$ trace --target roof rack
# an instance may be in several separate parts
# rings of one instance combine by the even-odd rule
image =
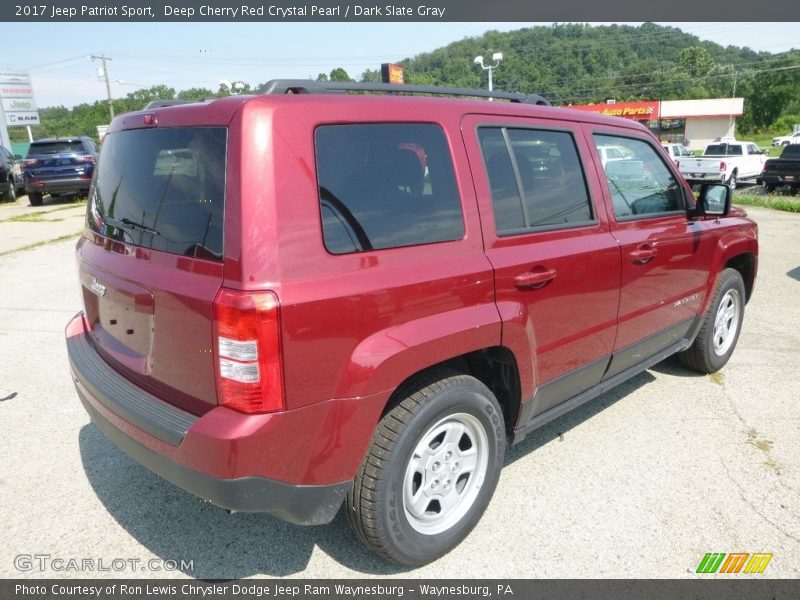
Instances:
[[[479,89],[457,88],[423,85],[411,85],[380,83],[330,82],[320,82],[308,79],[277,79],[266,82],[263,94],[304,94],[345,93],[349,91],[443,95],[476,97],[508,100],[512,102],[548,106],[552,104],[541,96],[536,94],[513,93],[490,91]]]
[[[155,100],[148,103],[144,106],[142,110],[147,110],[166,107],[177,105],[199,102],[201,101],[196,100],[189,100],[170,99],[166,100]]]

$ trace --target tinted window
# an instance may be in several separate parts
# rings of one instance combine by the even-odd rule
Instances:
[[[35,142],[30,145],[27,156],[31,156],[66,153],[70,153],[87,154],[86,149],[81,141],[54,141],[50,142]]]
[[[800,144],[790,144],[785,147],[781,154],[781,158],[795,158],[800,157]]]
[[[97,169],[95,185],[87,218],[90,228],[113,239],[145,247],[182,255],[215,260],[222,258],[226,136],[225,128],[166,128],[116,132],[106,136]]]
[[[683,210],[682,188],[666,166],[662,154],[649,144],[641,140],[597,134],[593,136],[598,149],[611,144],[622,147],[627,151],[625,160],[609,161],[603,165],[616,216],[620,218],[633,217],[639,215],[651,216],[657,214]]]
[[[322,126],[317,129],[315,135],[320,201],[325,246],[331,253],[338,254],[456,240],[464,236],[464,228],[460,201],[457,191],[451,157],[443,132],[438,126],[422,124],[360,124]]]
[[[566,132],[526,129],[481,127],[478,133],[490,188],[497,233],[502,234],[532,228],[591,222],[593,217],[583,171],[572,135]]]
[[[703,156],[719,156],[742,155],[742,145],[735,145],[724,143],[719,144],[714,144],[707,146]]]

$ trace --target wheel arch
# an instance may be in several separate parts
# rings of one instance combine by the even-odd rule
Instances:
[[[502,410],[507,434],[511,436],[519,414],[521,397],[519,372],[516,358],[511,350],[503,346],[492,346],[460,355],[426,367],[409,376],[398,385],[390,396],[381,415],[381,418],[409,395],[427,386],[433,381],[451,374],[469,375],[480,381],[490,389],[497,399]]]

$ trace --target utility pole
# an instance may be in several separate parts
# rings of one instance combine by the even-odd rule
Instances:
[[[109,110],[111,119],[115,117],[113,106],[110,85],[110,80],[106,62],[113,59],[102,54],[100,55],[91,55],[90,57],[91,61],[98,60],[102,61],[102,69],[106,87]]]

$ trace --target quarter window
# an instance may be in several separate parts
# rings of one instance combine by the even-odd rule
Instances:
[[[592,223],[593,216],[584,174],[572,136],[569,132],[514,128],[480,127],[478,134],[490,188],[497,234],[522,233],[530,229]]]
[[[329,253],[340,254],[457,240],[464,236],[464,227],[460,200],[457,190],[451,156],[443,132],[438,126],[427,124],[356,124],[320,126],[315,133],[316,157],[324,242]]]
[[[600,134],[594,134],[594,138],[605,174],[611,196],[615,214],[618,219],[633,218],[641,216],[651,216],[683,210],[682,188],[668,168],[659,153],[649,144],[641,140]],[[620,148],[623,152],[624,158],[603,158],[606,154],[605,150],[610,147]]]

